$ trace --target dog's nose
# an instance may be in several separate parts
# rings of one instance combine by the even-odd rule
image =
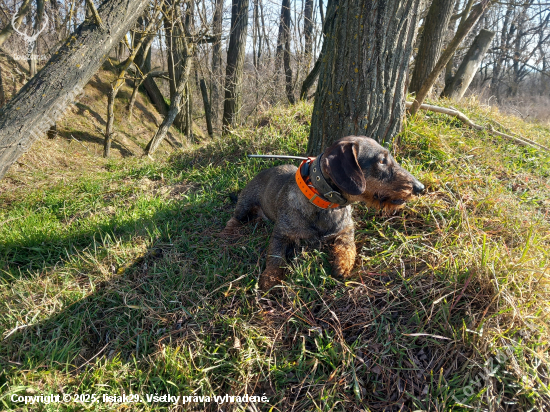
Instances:
[[[416,195],[421,193],[424,191],[425,187],[422,183],[417,180],[415,180],[413,184],[413,193]]]

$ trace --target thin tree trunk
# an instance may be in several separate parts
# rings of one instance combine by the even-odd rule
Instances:
[[[441,52],[452,13],[455,0],[434,0],[431,5],[425,21],[418,52],[415,60],[415,64],[409,88],[409,92],[414,93],[418,91],[437,62]]]
[[[449,60],[445,68],[445,75],[444,79],[445,83],[445,88],[452,81],[454,65],[454,53]],[[451,40],[455,33],[456,21],[459,18],[453,19],[454,15],[458,13],[461,1],[462,0],[456,0],[455,6],[453,12],[453,18],[452,16],[448,32],[450,32],[448,36],[449,38],[447,43]],[[459,26],[466,20],[467,16],[470,12],[474,0],[464,0],[468,2],[467,3],[464,10],[461,13],[462,17]]]
[[[503,64],[508,52],[508,38],[510,19],[515,6],[510,2],[507,7],[507,8],[502,27],[500,41],[500,46],[495,59],[491,81],[491,89],[492,93],[496,96],[497,102],[501,103],[500,86],[500,82],[502,74],[502,68]]]
[[[193,110],[192,109],[193,105],[192,94],[190,88],[189,80],[186,87],[186,111],[179,111],[181,112],[185,112],[185,116],[186,120],[185,125],[185,134],[191,142],[193,138],[192,121],[193,122],[192,118],[192,114]]]
[[[0,107],[2,107],[5,103],[5,94],[3,80],[3,78],[2,69],[0,65]]]
[[[452,82],[443,90],[442,97],[448,97],[453,100],[457,101],[461,99],[468,88],[482,61],[484,56],[487,51],[494,36],[495,32],[482,29],[473,42],[470,48],[466,54],[454,77]]]
[[[171,102],[168,112],[159,128],[145,149],[146,154],[149,155],[153,154],[165,137],[176,116],[183,106],[182,102],[186,87],[188,82],[191,65],[191,58],[189,55],[189,47],[186,47],[187,51],[186,56],[183,63],[183,68],[181,76],[178,80],[176,93],[173,100]],[[187,41],[185,41],[185,42],[187,46]]]
[[[418,18],[420,0],[413,0],[375,3],[370,0],[350,1],[329,1],[325,20],[326,44],[324,56],[322,60],[312,117],[307,153],[312,156],[320,153],[334,141],[347,135],[366,135],[380,142],[387,142],[400,130],[405,108],[405,92],[408,64],[412,51]]]
[[[222,80],[222,51],[221,47],[222,25],[223,0],[216,0],[216,4],[214,13],[213,22],[214,41],[212,51],[212,72],[211,91],[212,113],[212,120],[215,126],[219,128],[220,110],[220,104],[222,100],[221,88]]]
[[[159,114],[165,116],[168,110],[168,106],[157,84],[152,76],[147,76],[143,81],[143,85],[151,102],[152,102]],[[134,61],[137,66],[141,68],[142,73],[148,73],[152,70],[151,59],[151,48],[149,47],[148,51],[145,55],[143,47],[139,49]],[[153,39],[154,41],[154,35],[152,35]]]
[[[321,53],[315,63],[313,68],[304,81],[302,85],[300,96],[300,100],[307,100],[307,94],[312,85],[313,85],[319,74],[322,61],[323,51],[322,49]]]
[[[259,8],[259,0],[254,0],[253,13],[253,62],[255,71],[254,75],[255,81],[255,92],[256,90],[255,106],[256,108],[259,101],[260,95],[259,72],[259,68],[262,46],[262,35],[259,16],[260,13]]]
[[[181,72],[183,68],[182,64],[185,59],[182,49],[182,39],[184,36],[183,29],[180,25],[178,19],[180,19],[179,7],[172,9],[169,17],[166,13],[164,19],[165,35],[167,42],[168,70],[170,81],[170,100],[173,100],[177,92],[176,82],[181,76]],[[187,110],[183,110],[177,113],[173,123],[181,132],[185,132],[186,126]],[[174,0],[170,0],[167,4],[171,5],[175,3]]]
[[[282,39],[281,39],[283,47],[282,51],[283,55],[283,63],[285,75],[285,87],[288,100],[291,104],[295,103],[292,80],[292,71],[290,63],[290,31],[291,19],[290,0],[283,0],[282,4],[281,17]]]
[[[415,114],[431,89],[437,78],[461,43],[476,23],[487,7],[490,3],[490,0],[482,0],[480,3],[473,7],[471,12],[464,24],[460,26],[455,35],[438,61],[434,68],[425,81],[417,93],[415,100],[410,110],[410,114]]]
[[[125,77],[129,68],[134,62],[136,56],[139,50],[142,46],[146,47],[143,52],[144,56],[148,53],[152,40],[145,45],[143,41],[148,40],[149,36],[143,35],[139,40],[135,46],[133,46],[133,50],[127,59],[118,77],[112,85],[108,96],[107,119],[105,134],[103,157],[107,158],[109,156],[112,139],[114,122],[114,105],[116,97],[125,80]],[[153,17],[144,31],[147,33],[156,25],[157,11],[155,11]]]
[[[313,0],[305,0],[304,11],[304,30],[305,44],[304,51],[306,63],[306,71],[309,71],[312,57],[313,33],[313,23],[312,19],[313,13]]]
[[[117,44],[143,12],[148,3],[140,0],[106,0],[98,10],[103,22],[103,29],[87,22],[80,25],[76,31],[52,57],[40,72],[27,83],[0,111],[0,178],[4,176],[8,169],[32,144],[35,140],[44,134],[72,102],[89,80],[98,70],[113,46]]]
[[[42,24],[44,15],[44,0],[36,0],[37,8],[37,15],[34,23],[33,32],[36,33],[42,28]],[[36,74],[37,70],[37,65],[36,54],[34,53],[37,48],[38,43],[36,40],[32,45],[32,47],[28,62],[29,64],[30,77],[32,77]]]
[[[226,133],[229,129],[239,123],[239,117],[241,108],[242,94],[242,86],[244,62],[248,22],[248,10],[249,0],[232,0],[232,8],[231,31],[227,56],[226,74],[225,83],[225,92],[223,122],[223,132]]]
[[[202,95],[204,107],[208,133],[211,138],[213,136],[213,132],[211,116],[211,107],[209,102],[207,88],[204,79],[200,79],[200,87]]]
[[[264,13],[262,0],[259,0],[260,12],[262,27],[263,36],[265,40],[266,47],[268,56],[268,60],[271,60],[271,50],[269,41],[269,37],[267,36],[266,29],[266,25],[264,17]]]
[[[189,34],[188,31],[183,28],[181,21],[178,22],[183,35],[180,38],[182,45],[182,57],[180,77],[175,81],[176,93],[171,100],[169,109],[167,114],[153,137],[146,147],[145,151],[146,155],[150,155],[154,153],[167,134],[170,127],[173,123],[177,115],[181,111],[183,104],[183,98],[188,88],[188,84],[193,52],[193,44],[188,41]],[[188,115],[189,122],[192,122],[191,116]],[[189,93],[186,94],[189,98]]]

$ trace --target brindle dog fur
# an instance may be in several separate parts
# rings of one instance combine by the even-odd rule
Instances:
[[[243,223],[256,217],[266,217],[275,223],[269,246],[266,267],[259,279],[259,288],[265,292],[283,280],[286,260],[300,241],[316,244],[324,242],[329,244],[332,257],[332,276],[348,277],[354,265],[356,254],[356,248],[354,240],[354,224],[350,205],[333,209],[322,209],[310,203],[300,190],[295,180],[296,166],[290,165],[282,165],[262,171],[250,181],[240,194],[234,214],[220,235],[225,236],[235,236]],[[327,182],[341,193],[350,203],[359,201],[379,210],[392,211],[402,208],[405,201],[424,190],[424,186],[414,177],[397,163],[386,149],[381,146],[373,139],[363,136],[348,136],[337,141],[324,151],[321,160],[321,169]]]

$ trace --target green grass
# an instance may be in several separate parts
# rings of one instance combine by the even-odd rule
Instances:
[[[219,405],[223,410],[308,411],[386,410],[464,411],[482,407],[488,410],[543,410],[549,403],[548,289],[550,237],[550,158],[547,153],[521,147],[483,133],[474,133],[447,116],[428,113],[408,120],[393,149],[398,160],[427,186],[427,192],[395,216],[383,216],[360,205],[355,206],[356,239],[359,255],[352,280],[344,282],[331,277],[327,250],[303,249],[289,265],[288,278],[277,294],[263,295],[256,288],[272,226],[268,223],[250,223],[239,240],[228,241],[216,237],[234,210],[228,195],[241,189],[259,170],[282,162],[246,159],[246,153],[304,154],[312,106],[303,103],[291,108],[274,108],[230,136],[187,148],[165,160],[114,159],[92,173],[71,174],[38,187],[24,184],[0,196],[0,409],[26,410],[112,410],[114,406],[104,402],[26,405],[10,401],[12,395],[85,394],[91,395],[168,394],[175,396],[267,395],[269,403]],[[550,143],[550,128],[509,118],[469,101],[458,107],[478,122],[496,121],[544,144]],[[120,410],[174,410],[168,402],[118,403]],[[180,410],[218,410],[216,403],[181,403]],[[485,377],[488,361],[492,375]]]

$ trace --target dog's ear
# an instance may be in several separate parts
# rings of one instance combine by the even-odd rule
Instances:
[[[322,159],[325,169],[337,187],[346,193],[353,195],[358,195],[364,192],[366,188],[366,182],[361,169],[358,163],[357,156],[359,147],[357,142],[347,141],[340,141],[328,148],[323,155]]]

